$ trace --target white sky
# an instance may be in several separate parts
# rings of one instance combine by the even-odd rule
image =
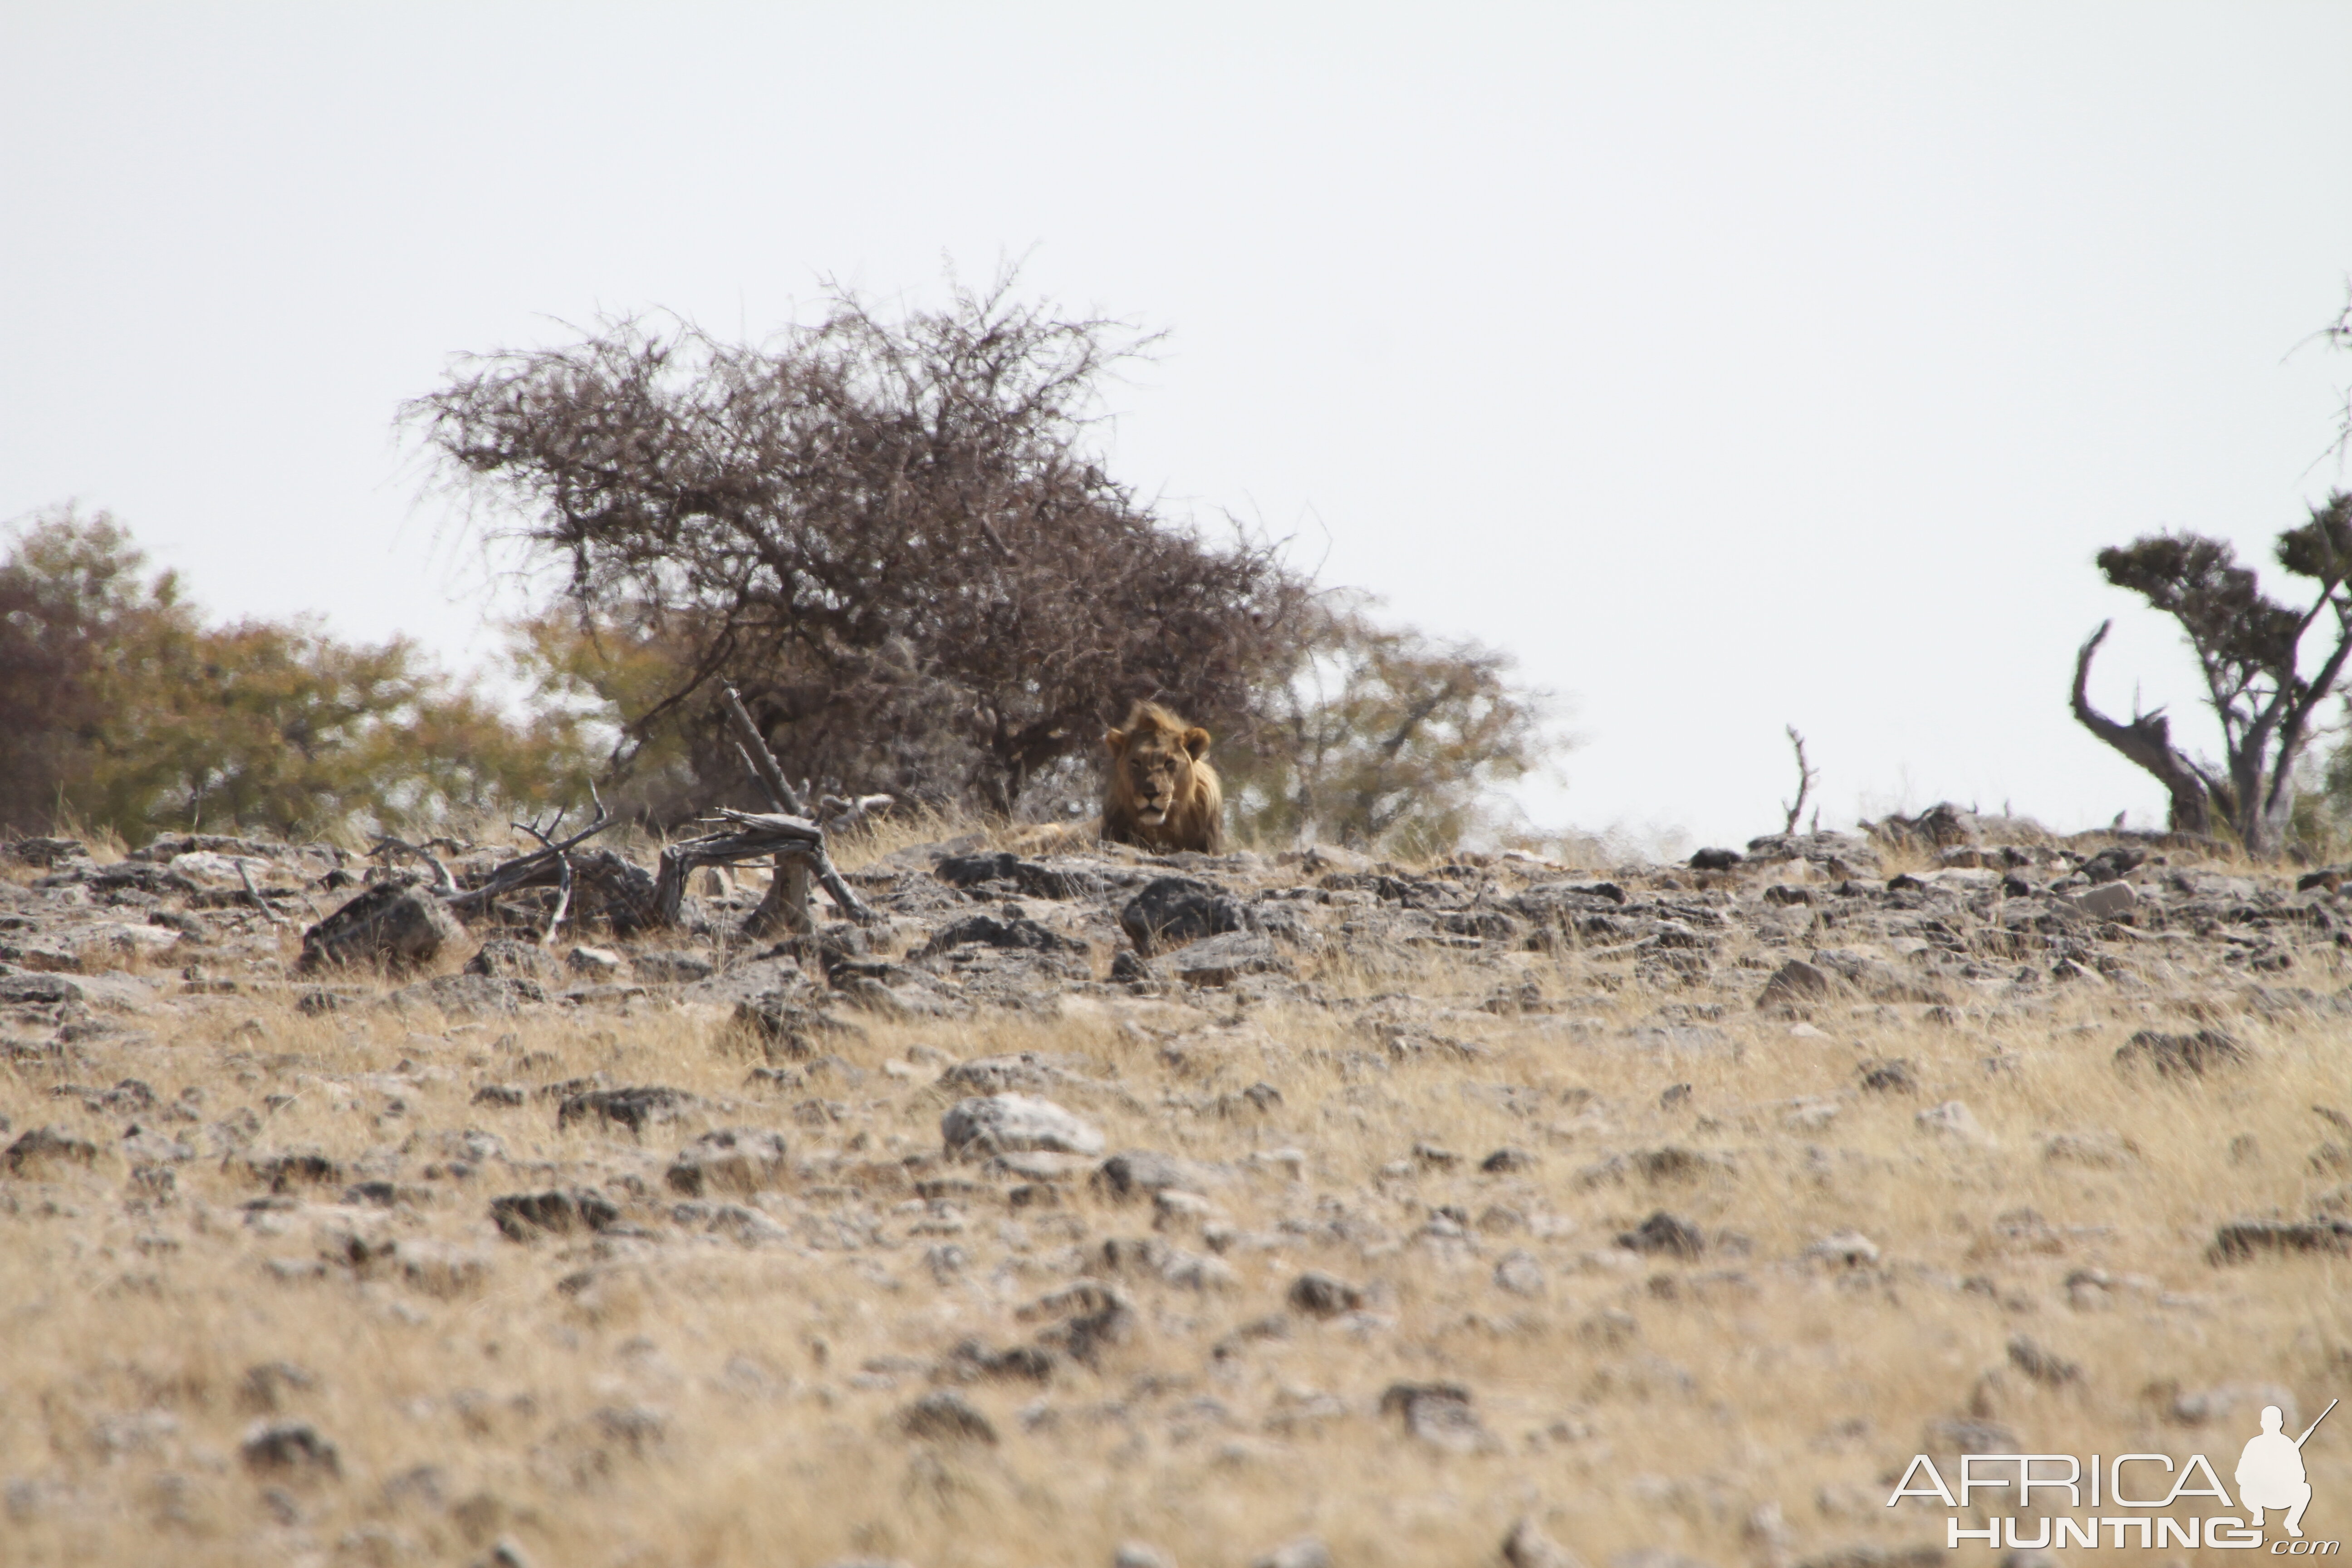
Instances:
[[[886,299],[933,300],[945,260],[976,279],[1021,256],[1029,289],[1173,331],[1166,354],[1118,391],[1114,469],[1177,509],[1232,507],[1430,630],[1496,642],[1572,703],[1565,786],[1528,796],[1548,823],[1679,829],[1720,843],[1772,828],[1790,784],[1782,724],[1811,737],[1830,821],[1953,795],[2072,826],[2162,812],[2157,788],[2074,726],[2063,701],[2074,647],[2104,616],[2118,617],[2094,692],[2117,710],[2140,689],[2189,716],[2192,671],[2161,623],[2097,578],[2094,550],[2163,526],[2225,533],[2253,553],[2343,477],[2326,450],[2352,358],[2295,345],[2338,310],[2352,253],[2352,6],[2230,4],[1197,7],[54,5],[0,0],[0,518],[71,498],[112,510],[217,614],[320,611],[347,637],[412,633],[462,663],[494,651],[481,574],[390,426],[396,403],[434,387],[450,353],[556,340],[599,313],[659,306],[755,338],[813,305],[827,275]]]

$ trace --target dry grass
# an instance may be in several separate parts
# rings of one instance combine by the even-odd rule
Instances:
[[[679,1568],[893,1555],[920,1564],[1107,1563],[1120,1540],[1150,1540],[1188,1565],[1238,1562],[1310,1531],[1344,1563],[1488,1563],[1512,1518],[1533,1513],[1592,1564],[1643,1547],[1726,1563],[1941,1542],[1941,1517],[1879,1506],[1931,1421],[1971,1413],[2006,1424],[2037,1452],[2233,1451],[2252,1428],[2169,1426],[2174,1394],[2244,1382],[2284,1384],[2309,1417],[2352,1378],[2352,1296],[2344,1258],[2209,1264],[2215,1223],[2343,1199],[2315,1103],[2352,1110],[2342,1022],[2230,1020],[2255,1061],[2188,1084],[2118,1072],[2114,1049],[2150,1016],[2109,992],[1950,1028],[1911,1008],[1841,1009],[1804,1029],[1735,1009],[1706,1048],[1649,1047],[1624,1032],[1677,1001],[1584,956],[1520,955],[1318,976],[1329,994],[1418,994],[1475,1058],[1442,1047],[1390,1062],[1335,1010],[1226,997],[1079,999],[1057,1021],[875,1022],[808,1090],[848,1106],[845,1121],[814,1132],[744,1083],[757,1055],[718,1012],[640,1001],[605,1012],[479,1026],[376,1012],[310,1018],[266,994],[198,1001],[79,1045],[79,1084],[143,1079],[164,1104],[197,1090],[199,1123],[85,1110],[42,1069],[0,1077],[0,1116],[70,1126],[105,1149],[95,1170],[0,1179],[0,1501],[6,1561],[20,1563],[466,1563],[508,1537],[541,1563]],[[1090,1368],[1064,1363],[1050,1383],[966,1386],[995,1444],[910,1442],[896,1420],[957,1342],[1028,1342],[1017,1308],[1070,1282],[1082,1249],[1154,1234],[1153,1210],[1072,1186],[1061,1207],[1008,1209],[1002,1183],[946,1205],[880,1184],[884,1162],[938,1149],[937,1058],[1053,1052],[1115,1089],[1068,1097],[1110,1140],[1232,1164],[1209,1220],[1229,1276],[1203,1291],[1128,1279],[1141,1330]],[[666,1223],[668,1154],[703,1122],[627,1139],[556,1127],[553,1104],[472,1105],[475,1086],[598,1073],[726,1100],[705,1121],[784,1129],[800,1173],[758,1200],[801,1244],[751,1248]],[[503,1240],[486,1217],[490,1196],[593,1181],[662,1239]],[[184,1163],[168,1198],[138,1187],[110,1147],[131,1119],[186,1138],[247,1107],[260,1120],[249,1152]],[[1471,1391],[1486,1438],[1459,1453],[1410,1438],[1378,1403],[1394,1382],[1456,1382]],[[253,1473],[239,1445],[261,1418],[307,1420],[337,1446],[338,1476]],[[1307,1268],[1363,1284],[1368,1315],[1258,1333]],[[2313,1443],[2314,1536],[2335,1537],[2352,1501],[2352,1436]],[[341,1177],[262,1208],[248,1157],[305,1149],[340,1163]],[[1695,1261],[1636,1257],[1614,1238],[1663,1207],[1708,1237]],[[445,1134],[471,1127],[500,1138],[508,1154],[464,1181],[424,1174]],[[2007,1362],[2020,1333],[2082,1368],[2077,1381],[2043,1388]],[[1923,1133],[1915,1113],[1955,1098],[1973,1109],[1988,1144]],[[341,1184],[381,1171],[415,1194],[393,1209],[342,1205]],[[1883,1249],[1874,1266],[1809,1260],[1815,1241],[1856,1229]],[[942,826],[888,823],[841,858],[860,865]],[[1862,1091],[1858,1063],[1909,1059],[1915,1093]],[[1475,1004],[1532,979],[1552,1010],[1497,1016]],[[1541,1268],[1539,1295],[1500,1289],[1496,1265],[1521,1249]],[[1696,1155],[1608,1178],[1604,1160],[1664,1149]],[[1212,1101],[1258,1081],[1282,1095],[1265,1114]],[[1532,1152],[1530,1168],[1490,1176],[1478,1163],[1506,1146]],[[1198,1218],[1172,1217],[1162,1241],[1207,1252]],[[942,1280],[924,1257],[946,1244],[967,1260]],[[836,1247],[835,1213],[866,1228],[867,1246]],[[299,1366],[308,1384],[264,1389],[273,1363]]]

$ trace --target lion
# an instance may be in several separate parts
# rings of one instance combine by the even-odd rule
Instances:
[[[1136,701],[1123,726],[1108,731],[1104,741],[1111,758],[1099,827],[1101,838],[1163,853],[1190,850],[1216,855],[1223,849],[1222,781],[1206,758],[1212,737],[1207,730],[1191,724],[1157,703]]]

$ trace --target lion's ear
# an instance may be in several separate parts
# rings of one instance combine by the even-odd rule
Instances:
[[[1113,756],[1122,755],[1129,739],[1129,733],[1123,730],[1114,729],[1105,732],[1104,744]]]
[[[1186,752],[1196,761],[1202,759],[1208,752],[1212,738],[1209,731],[1200,727],[1194,727],[1186,731],[1182,737],[1182,744]]]

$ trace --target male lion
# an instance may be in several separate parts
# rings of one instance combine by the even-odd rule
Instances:
[[[1205,760],[1212,736],[1153,702],[1135,702],[1123,726],[1105,734],[1110,766],[1100,825],[1101,837],[1163,853],[1188,850],[1214,854],[1223,849],[1222,786],[1216,772]]]

